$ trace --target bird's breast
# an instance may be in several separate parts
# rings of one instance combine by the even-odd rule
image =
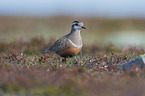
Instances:
[[[82,41],[78,42],[75,42],[75,43],[69,39],[68,40],[69,42],[71,46],[72,46],[78,49],[81,48],[82,48],[83,44]]]
[[[77,54],[81,51],[82,47],[81,48],[71,47],[58,53],[60,56],[65,57],[72,57],[72,56]]]

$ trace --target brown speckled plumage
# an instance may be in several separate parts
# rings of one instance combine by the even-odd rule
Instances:
[[[59,55],[63,57],[72,57],[72,56],[77,54],[81,51],[83,43],[82,42],[82,38],[80,34],[81,27],[82,28],[86,29],[85,28],[84,26],[83,28],[83,23],[79,21],[74,21],[72,24],[72,28],[70,33],[64,36],[59,39],[49,48],[42,52],[42,54],[44,53],[48,53],[48,52]]]

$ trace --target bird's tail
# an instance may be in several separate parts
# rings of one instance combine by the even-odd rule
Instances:
[[[41,51],[41,54],[45,54],[46,52],[45,51]]]
[[[41,54],[45,54],[45,53],[49,52],[49,49],[45,49],[44,51],[41,51]]]

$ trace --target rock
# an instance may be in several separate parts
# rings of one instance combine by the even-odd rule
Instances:
[[[141,55],[134,59],[129,61],[126,63],[122,64],[122,67],[121,65],[120,70],[127,71],[131,71],[135,66],[137,70],[137,68],[138,68],[142,70],[144,70],[145,68],[145,54],[144,54],[142,55]]]

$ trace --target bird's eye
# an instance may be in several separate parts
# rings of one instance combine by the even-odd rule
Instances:
[[[78,24],[74,24],[77,26],[78,26]]]

